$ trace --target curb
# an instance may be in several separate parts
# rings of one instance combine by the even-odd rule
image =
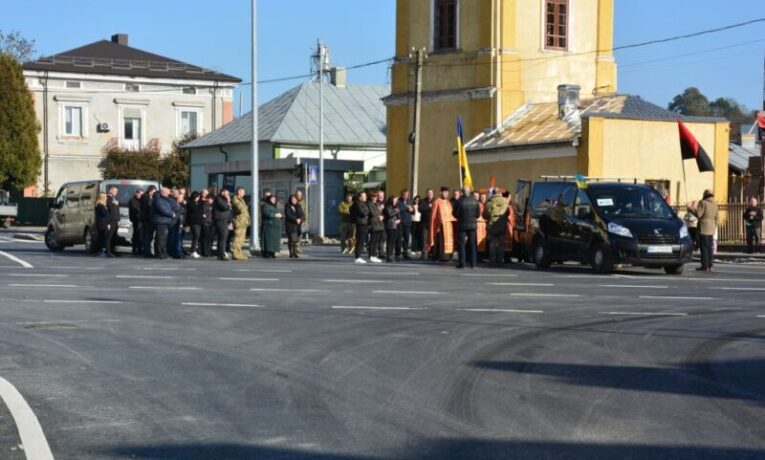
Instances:
[[[13,233],[12,238],[20,240],[35,241],[42,241],[43,237],[40,235],[33,234],[17,233]]]

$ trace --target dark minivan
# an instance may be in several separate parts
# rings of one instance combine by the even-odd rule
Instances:
[[[533,183],[520,184],[519,192],[524,189],[528,197],[521,204],[521,234],[523,250],[538,268],[547,268],[554,262],[575,261],[590,264],[595,271],[601,273],[610,273],[616,263],[652,268],[663,268],[667,274],[682,274],[684,264],[691,261],[693,245],[685,224],[667,204],[658,192],[646,185],[631,183],[589,183],[580,189],[575,182],[557,181],[542,181]]]

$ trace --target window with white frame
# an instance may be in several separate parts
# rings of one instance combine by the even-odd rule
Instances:
[[[181,111],[180,128],[180,135],[185,136],[191,134],[198,134],[198,112],[194,111]]]
[[[75,106],[64,106],[64,133],[66,136],[79,137],[83,137],[82,122],[83,120],[82,115],[83,107]]]

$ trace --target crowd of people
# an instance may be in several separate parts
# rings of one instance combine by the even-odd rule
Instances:
[[[424,260],[429,258],[436,262],[450,261],[457,250],[458,259],[457,268],[475,267],[480,257],[488,257],[492,264],[505,262],[505,251],[511,249],[515,212],[509,192],[493,189],[483,192],[472,191],[467,185],[461,189],[452,190],[443,186],[438,197],[429,189],[424,197],[416,196],[411,199],[409,190],[404,190],[397,196],[386,197],[385,191],[361,192],[355,196],[348,194],[338,208],[341,218],[341,251],[345,254],[353,254],[357,264],[391,262],[412,259],[413,254]]]
[[[194,259],[216,257],[221,260],[247,260],[251,254],[243,248],[251,218],[243,187],[237,188],[233,196],[227,188],[216,194],[214,190],[204,189],[187,195],[187,189],[149,186],[146,190],[137,188],[128,203],[129,217],[132,227],[132,255],[150,258],[166,259],[170,257],[177,259],[190,257]],[[284,210],[278,209],[276,195],[266,195],[259,205],[262,218],[260,229],[261,255],[265,258],[274,258],[280,250],[282,232],[286,226],[291,258],[298,258],[298,246],[304,214],[301,191],[290,197]],[[115,258],[120,255],[115,249],[119,241],[118,230],[121,217],[117,188],[113,187],[99,195],[95,206],[95,219],[97,234],[93,253]],[[188,229],[191,235],[190,251],[186,251],[183,244]]]

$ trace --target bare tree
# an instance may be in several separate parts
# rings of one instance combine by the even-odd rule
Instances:
[[[35,41],[24,38],[18,31],[11,31],[7,33],[0,30],[0,54],[2,54],[10,56],[21,63],[31,60],[35,51]]]

